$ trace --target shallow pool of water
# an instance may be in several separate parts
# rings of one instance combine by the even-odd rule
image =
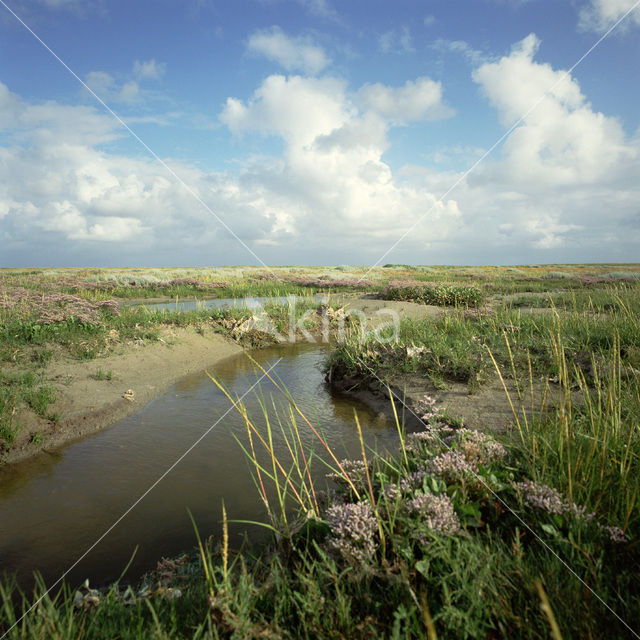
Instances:
[[[39,570],[50,585],[105,533],[186,450],[229,409],[229,402],[205,374],[187,376],[134,415],[83,440],[0,471],[0,569],[17,575],[22,585],[29,586],[33,570]],[[246,426],[235,411],[230,411],[193,450],[133,508],[111,532],[70,572],[69,579],[76,584],[88,577],[92,584],[104,584],[118,577],[137,546],[138,551],[127,576],[133,579],[154,566],[158,559],[190,549],[196,541],[187,510],[191,511],[202,535],[220,536],[221,502],[223,498],[230,520],[260,520],[264,515],[247,461],[235,437],[246,443]],[[321,367],[327,351],[320,345],[296,345],[262,350],[253,355],[266,369],[282,357],[274,370],[314,426],[322,430],[338,457],[360,457],[353,411],[356,407],[368,443],[394,447],[397,437],[394,424],[365,406],[331,393],[324,383]],[[244,354],[222,361],[211,372],[235,397],[243,394],[257,380],[254,366]],[[260,393],[268,405],[276,404],[284,416],[288,406],[269,381],[260,384]],[[255,393],[244,398],[251,414],[264,428],[265,420]],[[304,443],[319,453],[321,449],[309,429],[300,428]],[[285,443],[277,434],[277,422],[275,444],[280,455],[284,455]],[[231,529],[236,541],[248,525],[237,525]],[[249,526],[249,537],[257,537],[262,529]]]

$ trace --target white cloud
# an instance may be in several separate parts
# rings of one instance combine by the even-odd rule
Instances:
[[[312,75],[317,74],[329,65],[330,61],[323,48],[313,43],[311,39],[305,36],[291,37],[286,34],[279,27],[275,26],[270,29],[256,31],[250,37],[248,43],[248,50],[252,53],[262,55],[284,67],[288,71],[298,70]]]
[[[550,65],[533,62],[533,58],[540,45],[539,40],[532,34],[513,47],[511,54],[493,63],[486,63],[473,72],[473,79],[479,83],[493,105],[497,108],[503,123],[510,126],[522,116],[546,93],[547,95],[527,117],[525,122],[511,133],[504,146],[505,161],[500,170],[506,179],[535,186],[592,184],[597,181],[610,180],[627,164],[638,159],[638,149],[626,141],[622,125],[615,119],[593,111],[582,92],[577,81],[562,70],[554,70]]]
[[[87,74],[84,79],[85,84],[101,99],[108,103],[113,103],[132,104],[141,100],[141,92],[139,84],[135,81],[131,80],[119,85],[111,74],[103,71],[92,71]]]
[[[488,61],[487,55],[480,51],[475,49],[465,41],[457,40],[450,40],[439,38],[432,43],[431,46],[435,50],[443,53],[448,52],[462,55],[465,58],[473,65],[476,66]]]
[[[588,4],[581,9],[579,16],[579,26],[585,30],[592,30],[600,32],[606,31],[619,20],[637,4],[637,0],[590,0]],[[640,25],[640,7],[636,7],[620,25],[620,29],[631,24]]]
[[[429,14],[424,16],[423,22],[426,27],[428,27],[432,26],[435,22],[435,16]]]
[[[532,34],[513,47],[511,53],[495,62],[487,62],[474,71],[473,77],[496,108],[504,126],[510,126],[532,107],[546,91],[547,96],[508,137],[503,146],[501,159],[486,159],[455,193],[464,216],[477,211],[478,223],[469,225],[482,238],[486,229],[494,230],[495,247],[520,245],[537,250],[558,250],[562,256],[573,250],[587,256],[615,255],[622,244],[627,248],[640,241],[636,219],[640,206],[640,194],[635,187],[640,169],[640,139],[626,137],[618,120],[593,110],[575,78],[568,77],[560,81],[567,73],[534,60],[541,42]]]
[[[268,262],[372,262],[416,222],[389,262],[547,261],[631,259],[640,244],[638,176],[640,172],[640,138],[627,136],[616,119],[595,111],[574,77],[559,83],[518,128],[509,135],[501,151],[481,163],[441,205],[436,199],[462,177],[460,172],[416,165],[395,171],[386,160],[390,128],[442,115],[442,87],[427,78],[416,78],[398,87],[368,85],[355,92],[340,78],[272,75],[264,79],[249,96],[229,97],[218,119],[239,137],[275,136],[283,149],[272,155],[247,155],[238,171],[208,172],[188,164],[171,164],[193,190]],[[193,198],[155,161],[105,151],[104,143],[121,135],[115,122],[91,108],[25,101],[0,84],[0,235],[5,255],[46,254],[57,247],[65,258],[88,246],[85,261],[123,254],[122,262],[245,262],[249,256]],[[536,59],[541,43],[531,34],[501,58],[481,63],[472,75],[507,128],[565,73]],[[456,168],[464,160],[472,163],[482,151],[474,148],[439,148],[430,140],[427,126],[421,126],[425,149],[439,149]],[[105,75],[92,78],[108,91],[122,90]],[[248,153],[256,153],[253,139]]]
[[[355,108],[344,100],[335,97],[344,95],[346,86],[343,81],[333,78],[305,78],[298,76],[286,77],[278,75],[273,75],[268,77],[254,93],[247,105],[236,99],[229,98],[219,118],[235,135],[247,131],[256,131],[266,134],[279,136],[288,141],[302,146],[310,143],[320,135],[325,135],[336,129],[346,122]]]
[[[398,30],[392,29],[380,35],[378,39],[379,50],[384,53],[398,53],[402,54],[415,52],[412,42],[412,38],[410,30],[407,26],[405,26]]]
[[[640,193],[637,189],[637,177],[640,173],[640,136],[627,137],[618,120],[593,110],[575,77],[568,77],[560,83],[566,72],[535,60],[541,42],[533,34],[512,47],[510,54],[498,60],[484,63],[475,70],[473,77],[496,110],[505,127],[510,127],[548,90],[548,95],[507,138],[502,148],[487,158],[465,178],[461,172],[448,172],[413,166],[402,171],[407,178],[436,194],[444,193],[459,181],[451,196],[456,198],[461,214],[461,224],[455,235],[456,244],[469,256],[480,256],[483,262],[508,261],[512,262],[605,261],[634,259],[640,242],[638,219]],[[477,151],[469,150],[468,168],[477,160]],[[451,261],[462,261],[452,247]]]
[[[442,86],[440,82],[434,81],[427,77],[422,77],[412,81],[407,81],[403,87],[396,88],[383,85],[379,83],[364,85],[358,92],[359,101],[366,107],[397,124],[405,124],[412,122],[439,119],[452,115],[453,111],[442,103]]]
[[[84,106],[65,106],[53,101],[48,101],[38,104],[34,104],[23,101],[0,82],[0,131],[5,131],[13,143],[38,145],[54,143],[59,140],[71,145],[80,143],[93,145],[108,142],[122,136],[114,120],[97,113],[93,108]]]
[[[146,61],[135,60],[133,67],[133,73],[139,80],[146,79],[158,80],[162,78],[166,71],[166,63],[160,63],[153,59]]]
[[[311,14],[327,18],[335,18],[337,14],[335,10],[327,0],[298,0],[299,3],[306,8]]]
[[[90,13],[96,13],[100,15],[106,15],[105,0],[33,0],[33,4],[43,6],[52,11],[66,11],[76,14],[80,16],[84,16]]]
[[[138,60],[133,63],[132,72],[136,79],[131,79],[130,73],[128,78],[117,81],[112,74],[101,70],[88,72],[84,79],[85,84],[106,103],[135,104],[141,102],[144,98],[149,96],[150,92],[142,89],[139,83],[148,80],[157,80],[161,79],[166,69],[166,63],[159,63],[154,59],[142,62]]]
[[[354,243],[365,243],[369,251],[386,249],[389,237],[400,233],[408,223],[433,208],[426,222],[414,236],[414,241],[423,242],[435,234],[442,241],[458,223],[459,212],[454,200],[439,205],[431,192],[399,182],[381,156],[387,148],[388,119],[372,109],[359,110],[351,100],[345,82],[332,78],[315,79],[311,78],[272,76],[264,81],[247,103],[230,98],[219,118],[236,134],[252,130],[281,137],[285,146],[281,157],[267,161],[261,159],[247,167],[239,182],[240,189],[260,193],[255,205],[272,212],[287,212],[286,229],[292,238],[299,238],[313,249],[322,243],[351,252]],[[387,102],[378,100],[388,113],[424,116],[424,103],[418,108],[400,101],[403,89],[391,90]],[[438,101],[430,94],[430,107]]]

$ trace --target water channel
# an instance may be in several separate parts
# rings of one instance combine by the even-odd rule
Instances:
[[[204,373],[185,377],[134,415],[80,441],[0,470],[0,570],[17,575],[20,584],[28,587],[37,569],[50,585],[106,532],[186,450],[229,409],[230,403]],[[70,573],[68,578],[73,585],[89,578],[92,585],[106,584],[119,576],[137,546],[138,551],[126,577],[134,580],[164,556],[171,556],[192,548],[196,540],[187,509],[192,513],[201,534],[219,536],[223,498],[230,520],[264,520],[264,514],[246,457],[235,438],[247,442],[245,422],[232,409],[192,451],[134,507]],[[289,345],[256,351],[252,354],[266,369],[282,358],[274,370],[310,421],[323,432],[339,459],[360,456],[353,408],[357,410],[369,445],[394,448],[398,437],[394,423],[354,400],[333,394],[324,381],[322,366],[328,347],[317,345]],[[244,394],[260,375],[245,354],[223,360],[210,371],[235,397]],[[273,404],[285,419],[289,406],[269,381],[261,383],[259,392],[270,409],[275,430],[275,446],[284,458],[286,446],[278,431]],[[252,392],[244,400],[258,426],[266,424],[256,394]],[[260,527],[237,524],[230,530],[237,544],[243,530],[251,537],[262,536]],[[314,435],[299,421],[304,446],[322,452]],[[318,464],[314,470],[321,479],[326,471]]]

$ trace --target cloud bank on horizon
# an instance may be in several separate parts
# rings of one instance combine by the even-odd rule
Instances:
[[[628,0],[590,0],[575,8],[544,0],[521,2],[483,0],[461,13],[461,2],[431,3],[428,13],[409,2],[351,5],[348,10],[323,0],[243,0],[225,9],[202,0],[186,3],[80,3],[73,0],[21,0],[12,7],[103,101],[111,107],[181,178],[182,183],[150,156],[108,112],[2,6],[0,60],[0,267],[29,266],[255,264],[255,260],[189,192],[193,191],[267,264],[372,264],[377,261],[427,264],[639,261],[640,234],[640,86],[638,69],[640,9],[636,9],[569,75],[566,70],[635,4]],[[484,154],[517,123],[495,150]]]

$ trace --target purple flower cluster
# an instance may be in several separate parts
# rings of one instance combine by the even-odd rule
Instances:
[[[623,543],[627,541],[627,537],[622,529],[616,526],[604,526],[600,528],[610,539],[612,541],[618,543]]]
[[[425,394],[423,398],[417,402],[415,407],[416,411],[424,422],[428,422],[435,418],[437,418],[442,415],[442,410],[436,404],[436,400],[428,395]]]
[[[476,470],[474,466],[467,461],[463,454],[455,450],[450,450],[439,455],[427,462],[426,468],[428,472],[439,476],[448,482],[455,482],[459,480],[464,479],[471,475],[474,475]]]
[[[552,514],[561,515],[567,514],[577,519],[588,521],[595,520],[596,514],[588,511],[585,506],[576,504],[563,498],[559,491],[546,485],[536,483],[530,480],[514,483],[515,488],[521,493],[524,503],[529,506],[534,507]],[[600,531],[614,542],[621,543],[627,540],[624,531],[618,527],[598,524]]]
[[[417,470],[413,472],[407,473],[404,477],[400,479],[400,489],[406,492],[414,490],[422,486],[426,474],[426,470],[423,466]]]
[[[421,453],[426,446],[427,450],[431,445],[445,446],[449,446],[453,440],[455,435],[455,430],[448,426],[441,423],[426,424],[424,430],[419,432],[413,433],[408,435],[405,447],[407,451],[414,453]]]
[[[111,300],[92,302],[75,295],[59,293],[44,293],[19,287],[12,289],[0,291],[0,308],[9,311],[23,319],[29,319],[41,324],[53,324],[73,319],[81,323],[97,325],[101,323],[100,312],[106,312],[119,316],[118,302]]]
[[[522,494],[523,501],[527,505],[547,512],[551,514],[561,514],[565,512],[567,508],[567,504],[563,498],[559,491],[546,485],[536,483],[530,480],[526,480],[514,484],[515,488]]]
[[[480,465],[484,465],[501,460],[506,456],[506,450],[502,445],[485,433],[479,431],[462,428],[456,434],[457,449],[461,451],[465,458],[472,466],[476,467]]]
[[[46,284],[48,284],[50,289],[66,289],[74,291],[87,291],[102,290],[106,291],[111,290],[117,286],[117,282],[113,281],[89,281],[73,276],[67,276]]]
[[[396,483],[392,483],[384,488],[384,496],[388,502],[395,502],[401,494]]]
[[[332,506],[327,511],[327,520],[332,533],[329,543],[330,547],[336,550],[348,561],[360,563],[367,563],[371,561],[376,551],[375,537],[377,529],[377,521],[371,505],[365,502],[358,502]]]
[[[366,474],[367,468],[365,464],[362,460],[353,460],[345,459],[340,462],[341,466],[349,480],[356,486],[364,484],[366,481]],[[343,473],[337,472],[335,473],[327,474],[327,478],[340,482],[349,484]]]
[[[409,511],[418,513],[423,517],[427,526],[435,532],[447,535],[452,535],[460,531],[460,522],[453,506],[451,499],[445,494],[438,495],[430,494],[419,494],[407,503]]]

